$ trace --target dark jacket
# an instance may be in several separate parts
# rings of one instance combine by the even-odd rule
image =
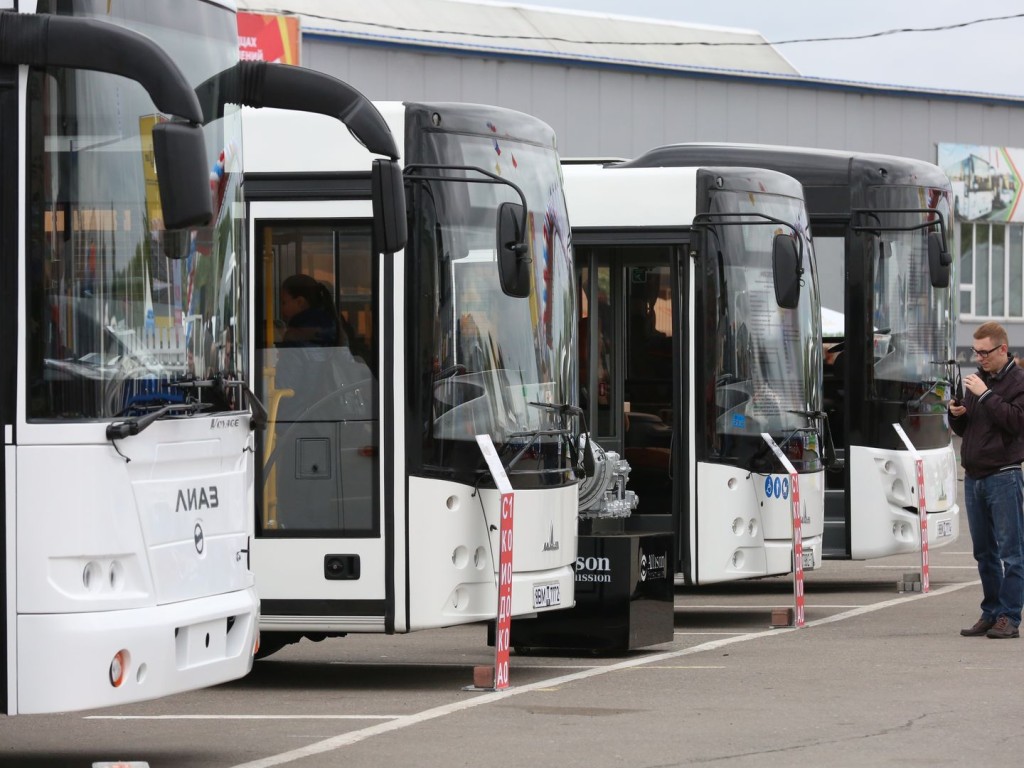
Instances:
[[[981,478],[994,474],[1004,468],[1019,465],[1024,461],[1024,371],[1012,359],[994,376],[979,369],[979,374],[989,388],[980,398],[967,391],[963,397],[967,412],[959,417],[950,417],[951,429],[962,438],[961,462],[967,475],[973,478]]]
[[[278,346],[287,347],[322,347],[337,346],[339,342],[338,325],[337,321],[327,310],[319,308],[307,308],[293,316],[289,321],[281,342]]]

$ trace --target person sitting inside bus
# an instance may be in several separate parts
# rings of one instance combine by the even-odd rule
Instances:
[[[299,347],[304,346],[325,347],[345,345],[330,289],[309,275],[298,273],[283,280],[280,291],[280,314],[286,325],[279,347]]]

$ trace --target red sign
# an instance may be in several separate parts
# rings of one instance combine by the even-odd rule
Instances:
[[[509,687],[510,632],[512,612],[514,492],[489,435],[477,435],[476,439],[500,494],[499,549],[498,576],[498,598],[495,645],[494,690],[501,690]]]
[[[802,521],[800,508],[799,487],[799,475],[795,472],[790,473],[792,507],[793,531],[794,572],[795,626],[800,627],[805,625],[804,575],[803,564],[802,533]]]
[[[799,476],[792,463],[779,447],[769,433],[762,433],[762,437],[789,474],[789,480],[791,488],[792,514],[792,534],[795,616],[794,626],[801,627],[805,625],[804,571],[803,566],[802,522],[799,493]]]
[[[925,495],[924,464],[922,457],[918,456],[915,460],[917,481],[921,545],[921,591],[925,593],[929,592],[928,521]]]
[[[500,543],[498,593],[498,611],[496,627],[495,654],[495,677],[494,686],[497,691],[509,687],[510,634],[512,606],[514,493],[501,493],[501,515],[499,531]]]
[[[239,56],[241,60],[272,62],[299,65],[299,23],[297,17],[238,12],[237,22],[239,45]]]
[[[893,427],[915,461],[915,468],[918,497],[919,525],[921,541],[921,591],[925,593],[929,592],[928,522],[925,493],[924,464],[923,459],[914,446],[900,424],[894,422]]]

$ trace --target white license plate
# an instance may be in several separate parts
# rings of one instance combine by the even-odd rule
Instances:
[[[951,537],[953,532],[952,521],[950,520],[941,520],[937,522],[937,533],[936,531],[937,538]]]
[[[802,566],[803,570],[814,570],[814,554],[813,550],[802,550]]]
[[[534,592],[533,607],[536,609],[560,605],[560,584],[550,584],[548,585],[534,585]]]

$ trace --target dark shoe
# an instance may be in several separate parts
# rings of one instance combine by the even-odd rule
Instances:
[[[986,634],[986,632],[995,626],[996,622],[994,621],[988,620],[982,617],[970,628],[961,629],[960,634],[965,637],[981,636]]]
[[[1019,638],[1019,631],[1018,627],[1014,626],[1006,616],[1000,616],[992,628],[986,632],[986,637],[991,638],[998,639]]]

